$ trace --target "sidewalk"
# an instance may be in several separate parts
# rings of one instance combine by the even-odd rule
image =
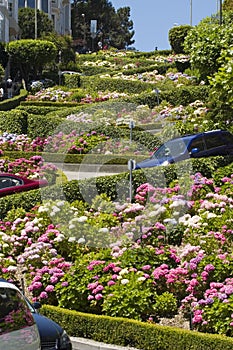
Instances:
[[[124,347],[115,345],[107,344],[100,342],[94,341],[89,339],[73,337],[70,337],[72,342],[73,350],[138,350],[138,349],[130,347]]]

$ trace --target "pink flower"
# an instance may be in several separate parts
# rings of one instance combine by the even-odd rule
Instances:
[[[95,297],[96,300],[99,300],[103,298],[103,295],[99,293],[100,294],[96,294]]]
[[[54,290],[54,286],[52,285],[48,285],[47,287],[46,285],[45,291],[48,292],[53,292]]]
[[[41,292],[39,297],[42,299],[47,299],[48,298],[48,294],[45,292]]]

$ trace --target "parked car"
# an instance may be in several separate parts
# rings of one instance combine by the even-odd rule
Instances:
[[[147,168],[175,163],[189,158],[200,158],[205,157],[216,156],[233,155],[233,136],[230,132],[222,130],[213,130],[211,131],[205,132],[189,135],[178,137],[170,140],[161,145],[153,154],[149,159],[146,159],[136,164],[135,169]]]
[[[28,179],[28,178],[9,173],[0,173],[0,197],[6,196],[7,195],[16,193],[30,190],[35,189],[46,186],[48,185],[48,181],[45,179]]]
[[[8,350],[40,350],[40,338],[37,326],[35,321],[22,293],[20,291],[16,286],[0,278],[0,348]]]
[[[52,320],[42,315],[38,311],[41,305],[37,302],[33,304],[26,298],[25,298],[29,308],[37,325],[39,331],[41,343],[41,350],[72,350],[72,344],[70,339],[65,330],[58,324]]]

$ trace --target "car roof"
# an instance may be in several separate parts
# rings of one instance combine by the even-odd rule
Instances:
[[[219,133],[226,132],[228,132],[220,129],[216,129],[218,130],[213,130],[204,132],[200,132],[195,134],[188,134],[176,137],[168,141],[171,141],[179,139],[192,139],[199,136],[203,136],[205,135]]]
[[[0,278],[0,288],[6,288],[13,289],[19,291],[18,287],[11,283],[7,281],[2,278]]]

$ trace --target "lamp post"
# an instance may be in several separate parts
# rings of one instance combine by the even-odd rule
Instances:
[[[219,24],[222,25],[222,0],[220,0],[219,13]]]
[[[35,39],[37,39],[37,0],[35,0]]]
[[[82,13],[83,23],[83,34],[84,42],[84,46],[86,46],[86,28],[85,15],[86,14]]]
[[[192,0],[190,0],[190,24],[192,27]]]

